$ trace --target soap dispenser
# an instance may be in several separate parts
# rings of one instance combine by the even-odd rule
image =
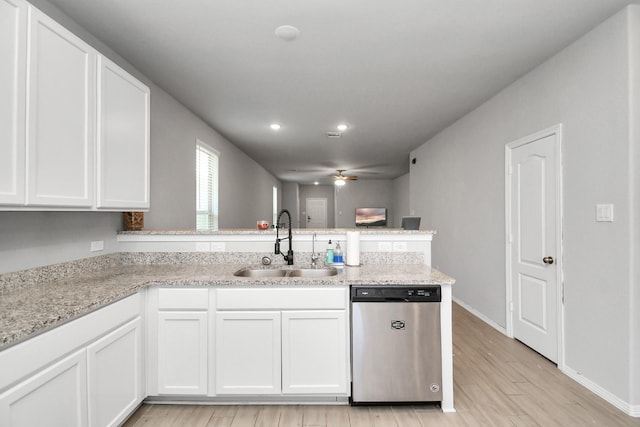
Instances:
[[[340,241],[336,242],[336,247],[334,251],[333,258],[334,265],[335,265],[339,266],[344,265],[343,258],[343,253],[340,246],[339,242]]]
[[[331,240],[329,240],[329,246],[326,251],[326,255],[325,262],[327,264],[332,264],[334,261],[334,253]]]

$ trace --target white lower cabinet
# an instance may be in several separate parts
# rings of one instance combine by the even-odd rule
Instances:
[[[88,417],[86,359],[86,350],[81,350],[70,355],[32,376],[0,396],[0,425],[8,427],[22,427],[45,426],[53,427],[86,426]]]
[[[143,372],[141,348],[142,338],[142,324],[141,319],[137,318],[87,347],[89,404],[89,425],[93,427],[117,425],[133,412],[144,397],[142,387]]]
[[[236,396],[241,399],[251,396],[287,397],[304,396],[349,396],[348,287],[281,287],[275,286],[249,287],[222,287],[215,288],[150,288],[148,292],[147,385],[148,395],[162,400],[170,396],[218,397],[225,398]]]
[[[141,317],[143,298],[137,294],[103,308],[0,352],[0,427],[23,427],[44,426],[51,427],[88,426],[93,427],[116,426],[122,423],[144,398],[142,361],[142,321]],[[11,370],[2,370],[3,366],[11,366]]]
[[[218,289],[216,301],[216,395],[348,395],[349,363],[347,313],[348,302],[346,288],[274,288],[263,289],[240,288],[236,289]]]
[[[348,370],[347,347],[347,326],[346,312],[341,309],[331,311],[288,311],[282,312],[282,391],[286,394],[340,394],[347,393],[348,380],[347,375]]]
[[[158,394],[187,395],[201,395],[207,393],[207,312],[181,312],[158,312],[158,372]]]
[[[209,370],[209,304],[210,292],[208,288],[179,288],[149,288],[148,293],[149,320],[148,324],[147,387],[149,396],[170,395],[185,395],[200,396],[208,394]]]
[[[281,394],[281,333],[280,312],[231,312],[216,312],[216,355],[216,395],[230,394],[240,395],[245,394]]]

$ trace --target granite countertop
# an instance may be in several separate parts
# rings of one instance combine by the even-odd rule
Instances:
[[[455,280],[425,265],[367,265],[359,267],[343,267],[336,276],[317,278],[240,278],[232,274],[239,269],[248,266],[239,264],[177,265],[157,265],[120,265],[59,280],[26,287],[3,293],[0,299],[0,351],[19,342],[133,294],[150,286],[338,286],[361,285],[400,285],[453,284]],[[284,268],[299,268],[298,265]]]

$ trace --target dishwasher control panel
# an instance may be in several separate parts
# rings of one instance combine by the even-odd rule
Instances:
[[[439,285],[430,285],[432,286],[408,287],[370,286],[354,286],[351,290],[351,302],[441,302],[441,289]]]

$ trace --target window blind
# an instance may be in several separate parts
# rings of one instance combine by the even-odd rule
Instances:
[[[218,230],[218,177],[219,153],[198,139],[196,142],[196,229],[201,230]]]

